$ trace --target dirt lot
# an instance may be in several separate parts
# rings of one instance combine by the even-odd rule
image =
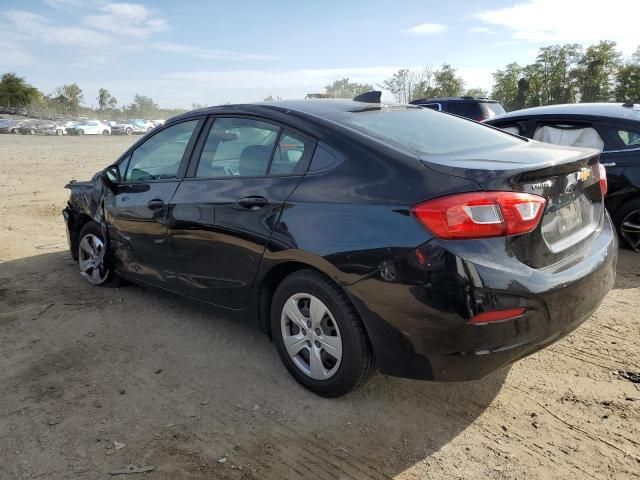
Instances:
[[[616,374],[620,370],[640,370],[640,256],[622,250],[616,284],[597,313],[577,331],[559,343],[479,382],[460,384],[438,384],[377,376],[367,387],[343,399],[325,400],[304,391],[288,376],[269,340],[257,331],[221,317],[203,307],[163,293],[132,286],[116,289],[93,287],[83,282],[68,254],[61,214],[69,192],[62,187],[71,178],[85,179],[115,158],[135,138],[127,137],[60,138],[0,135],[0,474],[0,478],[101,479],[130,464],[156,466],[152,473],[124,477],[158,479],[225,478],[235,479],[432,478],[496,479],[517,478],[638,478],[640,471],[640,387]]]

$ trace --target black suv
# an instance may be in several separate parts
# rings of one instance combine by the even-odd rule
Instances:
[[[596,148],[601,151],[601,161],[606,170],[608,181],[608,193],[605,203],[624,242],[636,251],[640,253],[640,105],[613,103],[585,103],[580,104],[556,105],[530,108],[512,112],[487,121],[486,123],[511,133],[535,140],[562,145]]]
[[[419,99],[411,101],[411,104],[418,105],[438,111],[446,112],[477,121],[483,121],[505,113],[504,107],[497,101],[482,97],[460,96],[462,97],[449,97],[425,99]]]

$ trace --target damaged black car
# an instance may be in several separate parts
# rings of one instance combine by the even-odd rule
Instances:
[[[158,287],[207,303],[260,329],[272,338],[285,366],[297,381],[320,396],[341,396],[366,382],[374,372],[428,380],[453,381],[478,379],[552,343],[580,325],[596,310],[614,282],[618,243],[603,201],[607,178],[596,150],[542,144],[452,116],[409,105],[383,105],[374,94],[351,100],[306,100],[212,107],[179,115],[147,134],[89,182],[70,182],[71,197],[64,211],[71,253],[83,277],[92,285],[105,285],[121,279]]]

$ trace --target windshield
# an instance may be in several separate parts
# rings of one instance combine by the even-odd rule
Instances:
[[[501,104],[496,102],[489,102],[485,103],[480,104],[485,117],[492,118],[498,115],[504,114],[505,111]]]
[[[336,122],[392,144],[416,154],[440,154],[458,152],[466,150],[494,147],[508,147],[525,141],[486,126],[453,116],[421,108],[395,107],[378,107],[352,112],[343,112],[329,117]]]

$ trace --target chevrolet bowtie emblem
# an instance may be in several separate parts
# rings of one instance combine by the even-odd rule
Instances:
[[[587,168],[582,168],[577,174],[577,180],[582,181],[586,181],[591,175],[591,169]]]

